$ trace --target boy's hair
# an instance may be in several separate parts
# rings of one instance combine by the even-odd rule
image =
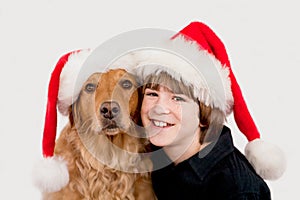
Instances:
[[[214,132],[222,127],[226,117],[222,111],[218,109],[207,106],[201,102],[195,97],[193,92],[194,90],[192,85],[186,85],[181,81],[174,79],[171,75],[166,72],[162,71],[163,72],[155,73],[148,75],[145,79],[144,84],[142,87],[142,91],[143,97],[146,87],[155,90],[159,90],[159,87],[162,86],[166,87],[167,89],[176,94],[183,94],[192,99],[199,105],[199,117],[201,133],[200,140],[201,145],[204,141],[210,141],[216,137],[207,132]]]

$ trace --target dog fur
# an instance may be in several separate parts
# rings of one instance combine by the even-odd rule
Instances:
[[[95,73],[89,77],[82,88],[78,98],[69,109],[69,122],[62,131],[56,143],[55,150],[55,155],[63,158],[67,163],[70,179],[68,184],[58,192],[43,194],[43,199],[51,200],[66,199],[75,200],[79,199],[92,200],[131,200],[135,199],[142,200],[148,200],[155,199],[149,174],[152,168],[152,164],[149,158],[141,155],[145,150],[145,146],[147,142],[139,132],[135,128],[139,118],[139,107],[140,105],[137,84],[134,77],[121,69],[117,69],[102,73]]]

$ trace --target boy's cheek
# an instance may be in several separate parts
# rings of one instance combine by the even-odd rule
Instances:
[[[200,122],[199,119],[199,108],[197,103],[190,103],[190,104],[183,107],[182,108],[182,113],[181,111],[182,116],[182,120],[188,123],[189,124],[194,124],[198,126]]]

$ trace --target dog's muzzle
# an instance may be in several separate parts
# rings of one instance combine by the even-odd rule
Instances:
[[[102,131],[103,131],[108,135],[113,135],[118,133],[119,131],[119,127],[117,121],[119,120],[117,120],[120,114],[120,107],[118,103],[114,101],[104,101],[100,107],[100,115],[102,119],[102,124],[103,126]]]
[[[113,119],[117,117],[120,113],[120,107],[118,103],[114,101],[105,101],[107,102],[103,102],[100,108],[100,114],[103,118],[112,120]]]

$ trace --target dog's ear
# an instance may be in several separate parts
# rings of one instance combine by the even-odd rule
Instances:
[[[79,95],[76,101],[70,106],[69,105],[68,111],[69,115],[69,119],[71,127],[73,127],[75,124],[75,119],[77,120],[79,119],[77,118],[81,116],[76,116],[77,112],[77,108],[76,103],[80,97],[80,95]]]
[[[138,97],[138,103],[136,108],[134,112],[131,117],[132,117],[132,119],[137,125],[142,126],[141,116],[140,111],[141,113],[142,99],[143,101],[142,87],[138,87],[137,89]]]
[[[77,125],[77,123],[81,123],[82,119],[80,113],[80,106],[78,106],[78,104],[80,100],[81,96],[81,92],[80,92],[75,102],[70,106],[68,111],[69,113],[69,118],[70,124],[72,127],[75,126],[75,122]]]
[[[71,127],[75,126],[74,125],[74,121],[73,110],[73,105],[71,105],[70,107],[69,105],[68,111],[69,115],[69,119]]]

